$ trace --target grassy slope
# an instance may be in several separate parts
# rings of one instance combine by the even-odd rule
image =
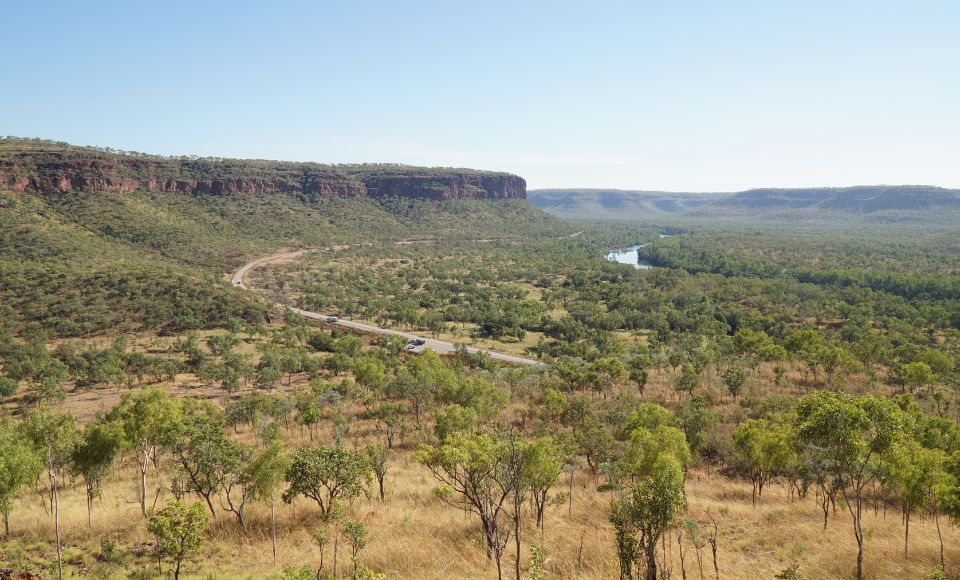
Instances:
[[[263,309],[253,298],[231,288],[213,274],[163,259],[157,252],[144,250],[81,226],[31,196],[4,196],[0,209],[0,221],[9,225],[0,231],[0,302],[5,326],[17,333],[41,336],[75,336],[110,331],[126,331],[142,326],[153,328],[175,327],[179,324],[205,326],[229,316],[253,317]],[[175,322],[176,316],[184,316],[195,320]]]

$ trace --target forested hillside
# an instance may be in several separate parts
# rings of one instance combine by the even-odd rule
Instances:
[[[383,165],[339,166],[258,161],[158,157],[34,140],[0,139],[0,297],[7,326],[15,331],[60,336],[84,335],[108,329],[160,328],[172,331],[203,327],[231,315],[253,322],[262,318],[264,308],[248,295],[230,288],[221,277],[246,260],[285,248],[431,237],[532,239],[567,234],[572,228],[525,202],[523,179],[507,174]]]

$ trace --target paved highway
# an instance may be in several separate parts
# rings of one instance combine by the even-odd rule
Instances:
[[[423,339],[424,344],[415,348],[413,352],[418,352],[428,348],[440,354],[451,354],[456,350],[456,346],[449,342],[344,319],[340,318],[336,322],[328,324],[368,333],[396,335],[408,339]],[[244,283],[244,278],[251,270],[268,263],[297,257],[313,250],[299,250],[297,251],[277,254],[257,259],[245,265],[236,271],[232,278],[233,285],[241,288],[253,290]],[[508,354],[492,350],[467,347],[468,352],[488,354],[492,359],[513,364],[544,366],[542,362],[537,360]],[[299,315],[309,319],[324,321],[331,315],[309,311],[280,304]]]

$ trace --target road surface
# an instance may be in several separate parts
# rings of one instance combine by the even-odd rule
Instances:
[[[336,322],[327,324],[368,333],[396,335],[408,339],[423,339],[424,344],[415,348],[412,352],[419,352],[425,349],[429,349],[440,354],[451,354],[455,352],[457,346],[450,342],[362,323],[339,318]],[[294,258],[314,250],[300,250],[292,252],[281,253],[257,259],[245,265],[236,271],[232,277],[232,284],[238,287],[251,290],[244,282],[244,277],[252,270],[258,267],[271,262]],[[483,353],[495,360],[512,364],[545,366],[543,362],[533,359],[508,354],[492,350],[476,348],[467,346],[467,350],[472,353]],[[282,306],[305,318],[324,321],[331,315],[314,312],[277,303]]]

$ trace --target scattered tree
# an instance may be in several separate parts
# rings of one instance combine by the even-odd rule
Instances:
[[[210,526],[210,517],[206,512],[202,504],[196,503],[188,505],[177,501],[171,501],[164,507],[151,516],[148,525],[148,531],[156,537],[158,558],[158,566],[163,555],[170,557],[174,563],[174,579],[179,579],[183,560],[188,554],[197,550],[202,545],[203,539]]]
[[[286,476],[289,487],[283,494],[282,498],[285,503],[289,503],[299,495],[312,499],[316,502],[325,518],[332,515],[337,500],[354,498],[366,489],[371,480],[371,471],[366,457],[362,454],[337,446],[325,446],[321,447],[305,447],[293,453]]]

